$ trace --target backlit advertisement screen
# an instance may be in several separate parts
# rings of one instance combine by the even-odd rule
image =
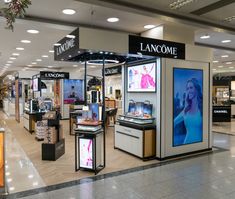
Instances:
[[[173,105],[173,147],[189,144],[195,143],[202,142],[203,138],[203,70],[196,69],[178,68],[173,68],[173,87],[174,91],[173,92],[174,96]]]
[[[156,90],[156,76],[155,71],[156,67],[156,63],[147,63],[149,64],[145,64],[134,66],[128,67],[127,71],[128,73],[128,92],[155,92]]]
[[[92,169],[93,167],[93,159],[92,154],[93,140],[91,139],[80,138],[79,140],[80,152],[80,167],[85,168]]]
[[[39,80],[40,79],[37,78],[33,79],[33,91],[39,91]]]
[[[64,82],[64,104],[72,104],[76,101],[78,101],[79,102],[84,100],[84,82],[83,80],[69,79],[65,79],[63,80]]]

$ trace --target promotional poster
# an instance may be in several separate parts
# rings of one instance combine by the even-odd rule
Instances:
[[[203,136],[203,70],[195,69],[177,68],[173,68],[173,87],[174,91],[173,92],[174,96],[173,105],[173,147],[178,146],[200,142],[202,142]]]
[[[93,104],[89,104],[89,109],[92,113],[92,120],[94,121],[98,121],[99,119],[99,104],[97,103],[91,103]]]
[[[90,139],[81,139],[83,138],[79,139],[80,143],[79,142],[80,148],[80,167],[91,169],[93,168],[92,150],[92,145],[93,145],[92,141],[94,140]]]
[[[39,91],[39,84],[38,86],[39,82],[39,80],[40,79],[36,78],[32,80],[33,82],[33,91]]]
[[[4,187],[5,182],[4,181],[4,134],[2,133],[0,133],[0,187]]]
[[[149,63],[147,64],[138,65],[136,66],[128,67],[128,92],[155,92],[156,90],[156,76],[155,72],[156,68],[156,63]]]
[[[82,80],[64,79],[64,104],[71,104],[75,102],[76,101],[84,101],[84,81]]]

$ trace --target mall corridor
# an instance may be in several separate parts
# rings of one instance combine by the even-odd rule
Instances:
[[[92,177],[81,180],[47,187],[10,195],[8,198],[43,199],[83,199],[124,198],[128,199],[131,198],[140,199],[142,198],[155,199],[161,198],[172,199],[230,199],[235,198],[235,151],[234,149],[235,137],[227,135],[219,134],[214,133],[214,145],[219,147],[214,148],[213,153],[199,155],[181,160],[174,160],[161,165],[157,164],[141,167],[125,171]]]

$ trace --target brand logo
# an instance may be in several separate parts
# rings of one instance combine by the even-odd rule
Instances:
[[[59,73],[45,73],[45,77],[48,78],[46,77],[50,78],[48,77],[53,78],[64,78],[65,76],[65,74],[61,73],[63,74]]]
[[[214,110],[214,113],[226,113],[224,114],[228,113],[227,110]]]
[[[169,54],[175,56],[177,56],[177,47],[173,47],[167,46],[163,44],[164,45],[148,44],[140,43],[140,48],[141,52],[149,52],[153,53],[152,52],[164,54]]]
[[[64,52],[74,47],[75,47],[75,40],[73,39],[69,39],[71,40],[66,40],[66,42],[65,43],[58,47],[57,46],[56,52],[57,56],[58,56]]]

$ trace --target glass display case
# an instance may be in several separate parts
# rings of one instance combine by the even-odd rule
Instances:
[[[119,124],[121,122],[129,122],[137,124],[153,124],[155,122],[155,118],[149,117],[149,118],[137,116],[132,116],[127,114],[125,115],[119,115],[117,121],[118,119]]]

